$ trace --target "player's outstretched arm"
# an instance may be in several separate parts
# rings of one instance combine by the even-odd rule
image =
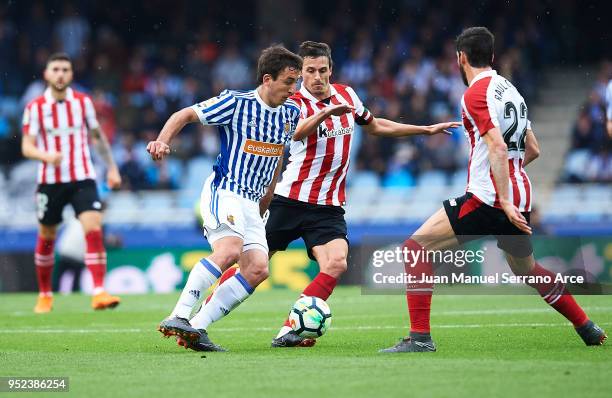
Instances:
[[[21,147],[23,156],[29,159],[38,160],[58,166],[61,164],[62,158],[61,153],[50,152],[46,152],[39,149],[36,145],[36,137],[24,135],[22,138],[22,143]]]
[[[451,134],[449,129],[461,126],[461,122],[450,122],[442,123],[426,126],[421,126],[399,123],[383,118],[373,118],[372,122],[363,126],[364,129],[367,133],[378,136],[391,137],[403,137],[422,134],[429,135],[439,134],[440,133]]]
[[[523,163],[523,167],[527,165],[537,158],[539,157],[540,153],[539,146],[535,135],[531,129],[528,129],[526,134],[525,143],[525,155]]]
[[[508,150],[498,127],[494,127],[482,136],[488,148],[488,157],[500,205],[511,222],[522,231],[531,235],[531,228],[528,224],[525,218],[514,204],[509,201],[509,195],[508,191],[509,179]]]
[[[172,114],[166,122],[156,140],[148,143],[147,150],[150,153],[153,160],[161,160],[170,153],[170,149],[169,145],[172,140],[182,129],[185,125],[199,121],[199,119],[195,111],[189,107],[180,110]]]
[[[315,132],[318,126],[326,119],[331,116],[340,116],[346,113],[354,112],[355,108],[354,107],[346,104],[340,104],[336,105],[331,105],[326,107],[321,111],[305,119],[301,119],[298,123],[293,136],[293,141],[300,141]]]
[[[97,152],[104,161],[107,167],[107,183],[110,189],[118,189],[121,185],[121,177],[117,166],[112,155],[111,147],[106,136],[99,127],[91,130],[92,136]]]

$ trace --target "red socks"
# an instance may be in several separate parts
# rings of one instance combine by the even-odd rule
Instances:
[[[328,274],[320,272],[307,287],[303,291],[301,296],[312,296],[327,300],[332,293],[337,283],[337,279]],[[289,327],[291,326],[288,317],[283,325]]]
[[[567,291],[565,286],[562,282],[554,283],[555,274],[536,263],[533,270],[528,274],[534,276],[548,276],[552,282],[548,283],[528,284],[538,291],[538,292],[548,304],[564,316],[576,327],[583,326],[589,319],[582,309],[576,302],[572,295]]]
[[[410,332],[421,333],[430,333],[430,319],[431,303],[433,291],[433,283],[420,282],[424,276],[430,277],[433,276],[433,268],[431,263],[426,260],[426,251],[419,243],[409,238],[404,244],[410,253],[408,258],[412,261],[405,264],[405,271],[408,276],[415,278],[417,282],[407,284],[406,295],[410,320]],[[418,259],[413,262],[412,259]]]
[[[42,295],[52,295],[52,275],[54,263],[54,240],[46,240],[39,235],[37,238],[37,242],[35,250],[35,261],[36,271],[39,289],[39,293]]]
[[[337,279],[328,274],[320,272],[313,280],[304,290],[302,294],[305,296],[312,296],[327,300],[332,293],[337,283]]]
[[[85,236],[86,240],[86,246],[85,263],[92,275],[94,287],[94,294],[98,294],[103,290],[104,282],[104,278],[106,271],[106,253],[103,242],[103,235],[101,230],[89,231]]]

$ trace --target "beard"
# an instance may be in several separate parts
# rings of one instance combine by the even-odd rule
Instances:
[[[462,79],[462,80],[466,87],[470,86],[469,85],[467,78],[467,76],[465,71],[462,65],[459,65],[460,72]]]
[[[68,87],[69,85],[69,83],[64,82],[62,83],[57,83],[51,84],[51,85],[56,91],[61,92],[65,91]]]

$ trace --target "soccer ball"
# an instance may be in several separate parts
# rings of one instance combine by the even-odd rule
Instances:
[[[314,338],[322,336],[331,325],[331,312],[327,303],[323,300],[319,298],[310,296],[303,296],[296,301],[289,315],[290,324],[293,330],[300,336],[306,338]]]

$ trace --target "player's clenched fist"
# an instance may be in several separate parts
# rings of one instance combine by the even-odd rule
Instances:
[[[156,161],[161,160],[170,153],[170,147],[166,143],[159,141],[150,141],[147,146],[147,150],[151,155],[152,159]]]
[[[51,164],[55,166],[60,166],[63,158],[62,154],[58,152],[51,152],[46,154],[44,161]]]

